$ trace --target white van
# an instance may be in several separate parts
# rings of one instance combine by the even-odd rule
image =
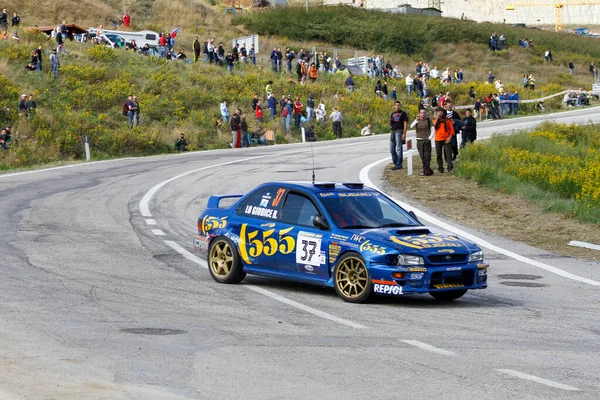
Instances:
[[[129,43],[134,39],[138,47],[142,47],[147,44],[152,48],[157,48],[159,44],[159,33],[152,31],[146,30],[142,31],[134,32],[115,30],[107,30],[103,29],[104,34],[109,35],[107,34],[116,35],[122,37],[125,41],[125,43]],[[89,28],[88,32],[92,38],[95,37],[98,30],[98,28]]]

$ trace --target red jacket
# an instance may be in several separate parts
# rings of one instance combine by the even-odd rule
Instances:
[[[294,114],[301,114],[303,109],[303,105],[300,101],[296,101],[294,104]]]
[[[166,38],[163,34],[163,36],[160,36],[159,41],[159,45],[162,46],[166,46]]]
[[[261,118],[263,117],[263,113],[261,107],[259,106],[257,106],[255,110],[255,114],[257,119]]]

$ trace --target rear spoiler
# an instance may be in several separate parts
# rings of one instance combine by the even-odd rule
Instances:
[[[232,195],[215,195],[211,196],[208,200],[207,208],[221,208],[219,207],[221,200],[229,198],[240,198],[244,196],[243,194],[234,194]]]

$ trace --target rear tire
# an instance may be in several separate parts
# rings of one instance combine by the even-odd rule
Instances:
[[[428,293],[438,301],[447,302],[452,301],[457,299],[463,296],[467,291],[468,290],[451,290],[453,291],[432,292]]]
[[[225,237],[217,237],[211,242],[208,254],[208,263],[209,271],[214,280],[220,283],[231,284],[236,284],[242,281],[246,275],[242,268],[240,257],[235,246],[231,240]]]
[[[372,287],[371,278],[363,257],[357,253],[351,252],[343,255],[338,261],[334,269],[334,287],[338,296],[347,302],[356,303],[362,303],[367,302],[372,292]]]

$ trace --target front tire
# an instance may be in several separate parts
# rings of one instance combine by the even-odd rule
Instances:
[[[211,242],[208,254],[208,265],[209,271],[214,280],[220,283],[231,284],[236,284],[242,281],[246,274],[243,270],[238,252],[235,246],[231,240],[225,237],[217,237]]]
[[[428,293],[437,300],[439,301],[446,302],[452,301],[457,299],[463,296],[467,291],[468,290],[451,290],[453,291],[433,292]]]
[[[356,303],[363,303],[368,300],[372,292],[371,278],[365,262],[361,255],[353,252],[344,254],[338,261],[334,269],[334,287],[338,296],[347,302]]]

